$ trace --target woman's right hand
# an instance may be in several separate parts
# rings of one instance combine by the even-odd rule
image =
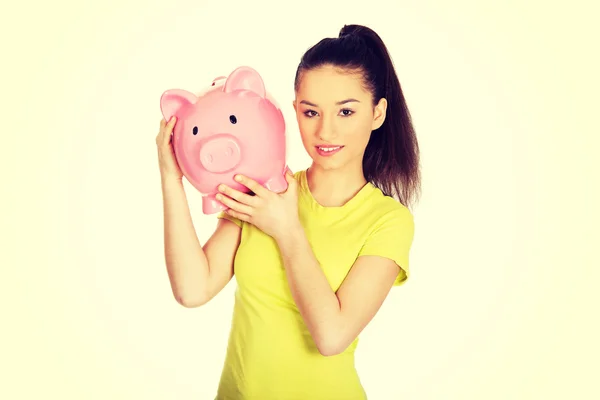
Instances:
[[[175,157],[172,145],[172,133],[176,120],[173,116],[169,122],[168,122],[163,118],[160,123],[160,130],[156,138],[159,162],[159,166],[162,179],[172,179],[181,180],[183,175]]]

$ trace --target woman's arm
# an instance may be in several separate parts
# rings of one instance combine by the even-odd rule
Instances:
[[[277,194],[270,191],[255,181],[244,176],[237,176],[238,181],[255,193],[255,197],[223,185],[217,198],[230,208],[227,213],[233,217],[252,224],[274,239],[280,251],[293,298],[318,349],[324,355],[334,355],[343,351],[358,335],[378,311],[391,288],[400,275],[400,265],[407,273],[408,255],[412,240],[413,230],[412,215],[400,208],[383,216],[373,228],[349,273],[338,291],[334,293],[315,256],[298,217],[298,200],[297,183],[289,170],[285,175],[289,186],[284,193]]]
[[[201,246],[193,224],[189,207],[182,181],[178,179],[162,179],[164,234],[164,252],[167,271],[174,296],[178,303],[186,307],[198,307],[210,301],[231,279],[233,275],[233,263],[240,239],[241,228],[231,221],[220,219],[217,228],[205,245]]]
[[[326,356],[336,355],[342,352],[349,346],[372,319],[380,308],[398,276],[399,268],[395,262],[388,258],[377,256],[360,256],[336,294],[332,289],[318,262],[302,227],[298,225],[296,229],[276,239],[281,253],[292,295],[320,353]]]

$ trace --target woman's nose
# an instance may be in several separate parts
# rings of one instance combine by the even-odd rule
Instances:
[[[324,118],[320,127],[318,134],[319,139],[328,142],[336,138],[337,136],[336,130],[332,122],[329,118]]]

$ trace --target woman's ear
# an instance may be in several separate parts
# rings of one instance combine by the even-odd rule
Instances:
[[[387,100],[385,98],[381,98],[376,106],[375,105],[374,112],[374,116],[372,126],[372,130],[375,130],[381,127],[386,117],[387,104]]]

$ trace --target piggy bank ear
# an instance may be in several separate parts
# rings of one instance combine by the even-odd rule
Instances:
[[[173,89],[164,92],[161,97],[160,102],[161,111],[165,120],[169,121],[177,112],[179,110],[184,106],[188,105],[193,104],[197,101],[197,96],[190,92],[184,90],[178,89]]]
[[[238,90],[246,90],[251,91],[257,94],[261,97],[265,98],[266,92],[263,80],[256,70],[249,67],[242,66],[233,71],[226,80],[224,88],[224,92],[232,92]]]

